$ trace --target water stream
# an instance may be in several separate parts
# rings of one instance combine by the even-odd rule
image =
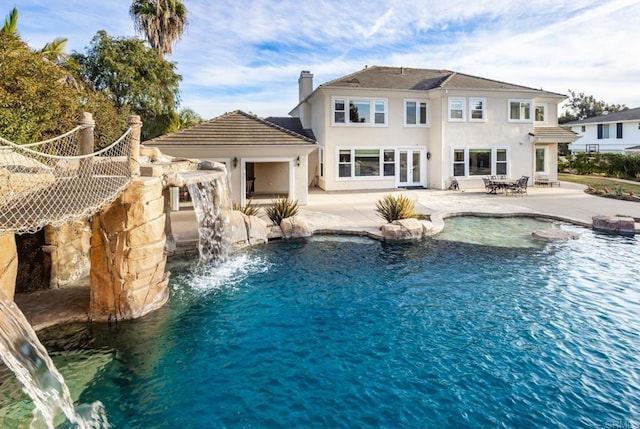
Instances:
[[[228,235],[225,231],[229,224],[229,213],[231,206],[228,177],[224,174],[212,180],[193,183],[187,185],[191,197],[198,222],[199,240],[198,246],[201,262],[226,260],[229,253],[230,244]]]
[[[23,390],[32,400],[35,406],[31,428],[52,428],[56,427],[71,428],[105,428],[109,427],[104,410],[100,402],[74,408],[68,388],[63,378],[54,365],[45,348],[40,342],[31,326],[17,306],[4,292],[0,290],[0,355],[8,368],[12,371],[23,386]]]

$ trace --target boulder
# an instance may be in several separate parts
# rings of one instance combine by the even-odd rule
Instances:
[[[537,230],[532,232],[531,235],[534,240],[547,242],[566,241],[580,238],[579,237],[579,234],[568,231],[557,229],[547,229],[543,230]]]
[[[313,235],[313,233],[306,221],[298,217],[292,217],[283,219],[280,224],[284,238],[295,238],[308,237]]]
[[[420,221],[411,217],[410,219],[402,219],[394,221],[390,224],[386,224],[381,227],[381,232],[385,240],[402,240],[421,239],[425,231],[424,221]]]
[[[234,249],[238,249],[253,245],[266,243],[268,239],[268,230],[266,222],[255,216],[249,216],[239,211],[230,211],[229,218],[229,237],[230,243]]]
[[[284,236],[282,228],[278,225],[272,225],[268,227],[268,240],[274,240],[283,238]]]
[[[592,226],[594,230],[600,231],[613,234],[617,234],[629,236],[635,236],[635,219],[631,217],[617,216],[594,216],[592,219]]]

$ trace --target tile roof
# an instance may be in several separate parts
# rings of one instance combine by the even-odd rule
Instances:
[[[580,125],[592,123],[601,123],[614,122],[633,121],[640,120],[640,107],[636,108],[628,109],[622,111],[614,112],[608,114],[591,117],[581,120],[568,122],[563,125],[569,126],[576,125]]]
[[[302,134],[283,126],[244,112],[238,110],[225,114],[183,130],[157,137],[143,143],[154,146],[171,145],[236,145],[240,146],[273,145],[307,145],[316,143],[315,138]],[[292,128],[296,129],[294,125],[292,120]],[[301,124],[298,129],[303,130]]]
[[[319,87],[345,87],[414,90],[451,89],[474,89],[534,91],[541,94],[564,97],[564,95],[527,87],[446,70],[422,69],[403,67],[371,66],[343,77],[324,83]]]
[[[562,126],[539,126],[534,128],[533,133],[537,141],[546,142],[557,142],[568,143],[576,141],[580,137],[577,133],[570,130]]]
[[[293,132],[310,138],[315,141],[316,139],[314,134],[311,129],[304,129],[299,118],[295,117],[268,117],[263,120],[275,124],[281,127],[289,130]]]

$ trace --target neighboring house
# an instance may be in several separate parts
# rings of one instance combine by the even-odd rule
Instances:
[[[563,124],[582,137],[579,141],[572,143],[569,147],[572,153],[584,152],[585,153],[637,153],[637,148],[640,144],[640,108],[634,108],[570,122]]]
[[[180,131],[166,135],[144,142],[146,146],[159,148],[165,154],[179,157],[218,161],[226,165],[229,176],[233,201],[245,204],[248,196],[287,196],[298,201],[302,205],[307,204],[308,186],[307,160],[309,153],[318,149],[312,131],[303,129],[298,118],[271,118],[267,120],[236,110]]]
[[[532,185],[535,174],[543,174],[553,181],[557,181],[557,142],[572,143],[578,138],[576,134],[557,125],[558,104],[567,97],[560,94],[444,70],[372,66],[313,88],[313,74],[304,70],[299,77],[299,103],[289,114],[301,120],[301,127],[312,130],[318,142],[318,152],[309,157],[309,181],[328,191],[378,189],[401,187],[420,187],[446,189],[454,176],[463,187],[481,187],[483,176],[504,175],[514,178],[528,176]]]

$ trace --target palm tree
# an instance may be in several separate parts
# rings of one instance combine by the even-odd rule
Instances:
[[[156,49],[162,55],[171,54],[173,45],[181,36],[187,24],[187,10],[181,0],[134,0],[130,8],[130,15],[134,21],[134,25],[137,32],[145,35],[152,48]]]
[[[50,42],[46,43],[44,47],[37,52],[41,53],[46,58],[54,62],[59,65],[64,64],[70,55],[63,51],[65,50],[68,39],[64,38],[57,38]]]

